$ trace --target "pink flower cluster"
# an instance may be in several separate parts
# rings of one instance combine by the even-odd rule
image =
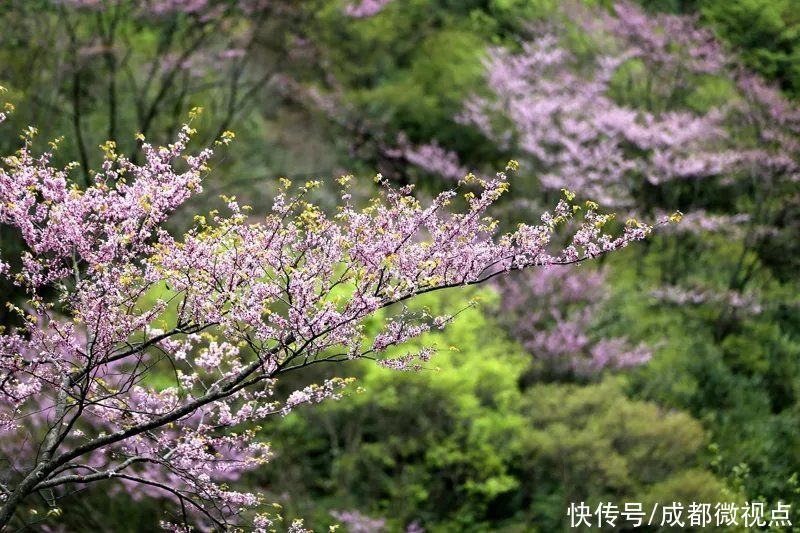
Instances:
[[[756,76],[728,66],[730,62],[708,31],[697,28],[692,17],[661,15],[651,17],[629,2],[617,2],[614,15],[604,12],[577,10],[572,17],[591,31],[601,52],[590,57],[577,56],[560,45],[561,33],[551,28],[532,41],[524,43],[519,53],[500,48],[491,50],[486,61],[486,78],[493,97],[474,97],[467,101],[459,120],[473,126],[501,146],[520,149],[527,154],[528,166],[545,188],[578,190],[607,204],[632,205],[632,196],[644,180],[656,185],[682,178],[726,178],[739,174],[759,174],[797,180],[797,140],[785,131],[800,131],[800,112]],[[693,77],[713,75],[735,78],[747,102],[700,113],[691,109],[638,107],[624,103],[615,92],[614,79],[624,65],[642,61],[646,66],[652,98],[668,103]],[[757,122],[762,132],[758,149],[741,146],[742,130]],[[513,125],[514,134],[509,134],[508,123]]]
[[[398,139],[396,147],[384,151],[389,158],[403,158],[409,163],[418,167],[429,173],[452,180],[459,180],[469,174],[469,170],[460,164],[458,156],[455,152],[444,149],[435,141],[419,145],[414,145],[410,143],[405,135],[401,134]]]
[[[363,514],[356,510],[349,510],[347,511],[331,511],[331,515],[337,520],[343,523],[346,527],[348,532],[353,533],[379,533],[385,530],[387,520],[379,518],[372,518]]]
[[[733,215],[726,215],[709,213],[701,209],[693,211],[682,216],[680,223],[671,227],[670,230],[674,232],[687,233],[698,235],[702,235],[710,233],[721,233],[736,237],[740,237],[744,235],[746,226],[751,220],[751,215],[748,213],[741,213]]]
[[[583,26],[591,32],[606,32],[624,41],[638,51],[637,55],[659,68],[680,69],[703,74],[714,74],[720,72],[730,60],[710,30],[700,27],[696,16],[666,14],[662,13],[648,14],[633,2],[623,1],[613,3],[613,14],[604,11],[599,18],[596,13],[578,13],[577,17]]]
[[[515,144],[531,157],[530,165],[544,187],[552,189],[570,188],[615,205],[630,205],[631,182],[643,178],[655,183],[679,177],[715,175],[724,169],[729,162],[712,151],[712,147],[726,138],[722,123],[725,114],[715,110],[699,117],[688,111],[671,111],[658,114],[625,106],[615,102],[610,94],[610,83],[615,72],[622,64],[639,54],[636,50],[599,58],[591,65],[581,67],[577,58],[559,46],[555,35],[547,35],[525,44],[522,54],[513,54],[501,48],[491,51],[487,64],[488,84],[497,98],[491,100],[476,97],[467,102],[459,120],[476,126],[485,134],[503,146],[512,142],[506,131],[496,132],[494,116],[505,116],[511,119],[516,131]]]
[[[133,4],[139,9],[142,14],[155,17],[179,14],[197,16],[208,19],[221,15],[229,8],[230,3],[218,0],[136,0]],[[102,10],[111,8],[115,3],[108,0],[50,0],[55,3],[66,5],[72,8],[94,10]],[[250,13],[267,8],[270,0],[238,0],[234,5],[238,9]]]
[[[364,18],[373,16],[380,12],[387,5],[394,0],[355,0],[352,2],[347,4],[345,8],[345,13],[349,16],[355,18]]]
[[[765,306],[755,295],[736,291],[722,291],[710,289],[690,288],[675,286],[666,286],[650,292],[650,296],[659,301],[675,305],[688,305],[695,306],[709,304],[719,307],[726,306],[752,314],[759,314],[763,312]]]
[[[592,333],[591,329],[599,308],[607,297],[604,272],[569,267],[563,268],[553,267],[540,272],[538,276],[521,275],[501,280],[501,320],[511,334],[523,344],[524,348],[546,366],[550,375],[567,374],[590,376],[607,369],[618,369],[643,364],[651,358],[653,352],[644,345],[633,346],[623,337],[606,339]]]

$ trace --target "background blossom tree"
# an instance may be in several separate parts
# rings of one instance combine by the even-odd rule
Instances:
[[[519,340],[535,360],[525,381],[530,382],[575,378],[584,379],[597,376],[603,369],[620,369],[645,363],[652,357],[652,350],[643,345],[633,346],[625,337],[602,337],[590,331],[599,310],[607,298],[605,272],[582,269],[550,269],[532,276],[525,272],[523,279],[509,277],[500,281],[501,305],[501,320],[511,337]]]

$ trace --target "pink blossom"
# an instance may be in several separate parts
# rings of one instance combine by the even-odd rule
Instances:
[[[463,178],[470,172],[459,161],[458,155],[454,152],[444,149],[435,141],[415,146],[410,143],[405,136],[401,135],[398,139],[397,148],[385,152],[392,158],[403,158],[410,163],[426,171],[449,179],[458,180]]]
[[[347,4],[345,8],[345,13],[349,16],[355,18],[364,18],[373,16],[380,12],[387,5],[394,0],[355,0],[352,2]]]
[[[509,332],[551,373],[572,373],[582,376],[590,376],[607,369],[618,369],[643,364],[651,358],[652,350],[643,345],[634,346],[624,337],[604,339],[592,334],[591,327],[596,314],[607,297],[604,272],[569,267],[563,268],[553,267],[545,270],[537,276],[522,275],[500,281],[502,308],[501,322],[506,325]]]
[[[331,511],[331,515],[337,520],[343,523],[350,533],[378,533],[385,530],[386,520],[379,518],[371,518],[355,510],[347,511]]]

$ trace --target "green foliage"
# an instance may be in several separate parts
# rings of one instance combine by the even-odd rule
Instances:
[[[630,400],[624,392],[624,381],[613,377],[587,387],[573,384],[539,384],[521,391],[518,382],[531,360],[480,309],[468,309],[445,332],[428,335],[422,342],[436,344],[442,351],[431,364],[442,368],[401,375],[366,363],[357,367],[362,394],[296,413],[266,428],[281,456],[259,476],[259,483],[272,488],[290,513],[315,519],[314,525],[330,524],[329,509],[357,509],[368,515],[387,517],[390,530],[398,530],[416,520],[430,531],[551,531],[563,527],[569,502],[631,501],[720,500],[725,490],[724,483],[702,467],[705,433],[699,424],[685,413],[663,409],[651,402]],[[453,304],[445,298],[428,298],[422,303],[435,308]]]
[[[660,346],[651,362],[631,374],[627,390],[636,397],[688,411],[706,427],[718,453],[713,467],[735,485],[740,484],[749,499],[762,498],[769,502],[793,501],[796,496],[787,480],[800,471],[800,437],[794,429],[800,421],[800,339],[797,326],[798,317],[794,286],[777,283],[762,267],[757,283],[762,289],[764,308],[761,313],[744,310],[736,312],[722,302],[679,308],[649,296],[648,291],[659,271],[672,267],[667,253],[648,253],[644,265],[631,258],[620,257],[612,269],[616,294],[603,322],[621,327],[631,336],[647,340],[654,346]],[[707,239],[689,267],[681,267],[682,274],[722,293],[741,251],[733,244],[720,239],[715,245]],[[719,267],[713,271],[701,267],[712,262]],[[745,477],[740,473],[743,467],[748,471]]]
[[[774,81],[789,95],[795,98],[800,97],[800,2],[796,0],[663,0],[639,1],[649,10],[683,13],[700,13],[703,22],[711,27],[717,35],[747,67]]]
[[[699,3],[701,11],[722,38],[733,46],[746,65],[769,78],[776,80],[787,93],[795,97],[800,96],[800,2],[796,0],[707,0]]]
[[[452,122],[452,118],[459,112],[464,98],[479,84],[482,78],[482,67],[480,61],[484,48],[484,42],[473,33],[454,29],[439,31],[422,40],[414,53],[410,55],[408,66],[393,73],[391,77],[371,89],[357,91],[353,96],[355,101],[364,104],[368,110],[383,111],[386,119],[391,120],[397,127],[415,138],[428,138],[441,133],[441,128]],[[379,109],[369,109],[379,104]]]

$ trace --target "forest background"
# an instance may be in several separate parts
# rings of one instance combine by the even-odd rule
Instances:
[[[332,376],[355,376],[359,388],[340,400],[298,410],[261,426],[275,450],[274,460],[237,481],[266,492],[287,518],[302,517],[307,527],[323,530],[337,522],[349,531],[553,531],[567,529],[569,502],[737,502],[792,503],[793,524],[800,525],[800,239],[800,202],[797,165],[800,148],[800,3],[796,0],[671,0],[640,2],[527,0],[261,1],[9,0],[0,5],[0,79],[16,109],[0,135],[2,154],[16,150],[19,131],[34,124],[43,140],[64,137],[56,157],[91,169],[104,157],[100,146],[111,140],[123,152],[136,153],[138,133],[166,143],[194,108],[204,108],[193,123],[204,143],[232,131],[236,139],[217,154],[205,192],[171,221],[176,232],[192,224],[191,215],[224,205],[219,195],[236,196],[259,216],[268,210],[281,178],[322,180],[318,201],[333,206],[337,176],[353,173],[362,199],[371,195],[376,171],[397,184],[414,184],[418,195],[429,198],[469,173],[486,174],[513,158],[521,162],[499,220],[510,227],[560,196],[562,188],[614,208],[620,218],[651,220],[679,210],[681,223],[655,232],[646,242],[580,267],[517,275],[485,289],[431,294],[418,304],[437,312],[476,296],[482,303],[461,313],[450,328],[424,337],[441,350],[423,370],[400,373],[362,361],[285,378],[287,391]],[[74,493],[42,527],[72,531],[155,531],[168,500],[100,488]],[[13,231],[2,228],[3,253],[21,246]],[[14,286],[0,288],[14,300]],[[3,324],[14,321],[3,309]]]

